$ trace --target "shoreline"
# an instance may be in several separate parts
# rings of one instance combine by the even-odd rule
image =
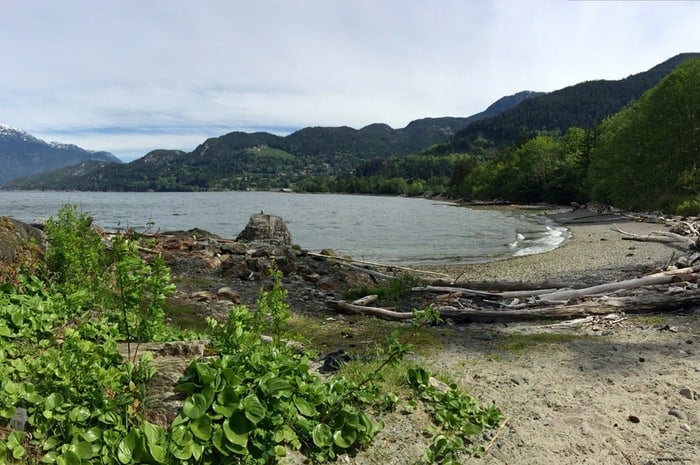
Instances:
[[[570,236],[561,246],[549,251],[530,255],[518,256],[498,261],[469,264],[426,265],[419,268],[429,271],[444,273],[459,282],[491,282],[495,281],[539,283],[546,282],[568,283],[572,285],[593,285],[628,278],[664,268],[673,258],[683,254],[684,250],[679,244],[623,240],[623,236],[612,228],[615,223],[621,224],[621,229],[634,234],[645,235],[653,231],[668,230],[666,226],[659,223],[633,222],[621,216],[599,215],[585,219],[569,214],[555,214],[550,216],[559,224],[568,228]]]

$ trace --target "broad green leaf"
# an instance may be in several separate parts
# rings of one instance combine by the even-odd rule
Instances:
[[[333,445],[333,436],[331,428],[327,425],[323,423],[319,423],[312,431],[312,438],[314,443],[317,447],[322,448],[327,447]]]
[[[55,451],[50,451],[42,457],[41,462],[44,463],[55,463],[58,457],[58,453]]]
[[[192,455],[192,448],[193,442],[189,442],[179,447],[176,447],[172,449],[173,456],[180,460],[188,460]]]
[[[71,444],[68,450],[74,453],[81,459],[88,459],[93,457],[93,450],[92,445],[88,442],[84,441],[76,444]]]
[[[348,448],[352,446],[355,441],[357,437],[357,432],[355,428],[349,425],[344,425],[342,429],[334,432],[333,436],[333,440],[336,445],[342,448]]]
[[[46,399],[44,405],[46,410],[54,410],[58,407],[63,405],[64,399],[62,395],[58,393],[51,393]]]
[[[121,440],[118,446],[117,451],[117,457],[120,462],[124,464],[128,464],[132,461],[135,448],[135,444],[133,440],[133,436],[129,435]]]
[[[289,397],[292,393],[292,386],[290,382],[285,379],[277,377],[274,377],[267,380],[265,384],[266,390],[269,395],[275,397]]]
[[[150,445],[162,443],[165,436],[164,430],[160,427],[148,421],[144,421],[141,428],[146,438],[146,442]]]
[[[92,427],[87,430],[82,434],[82,438],[86,441],[92,443],[96,442],[97,440],[101,439],[102,435],[102,431],[101,429],[96,427]]]
[[[212,429],[212,425],[211,418],[205,415],[190,423],[190,428],[194,436],[204,441],[208,441],[211,437]]]
[[[307,417],[311,417],[316,416],[317,412],[314,406],[305,399],[301,397],[295,396],[294,399],[294,403],[298,411],[303,415]]]
[[[166,461],[167,453],[166,449],[162,445],[154,444],[148,444],[148,451],[152,458],[158,463],[165,463]]]
[[[76,423],[83,424],[86,420],[90,418],[90,410],[84,406],[80,406],[72,409],[69,415],[70,420]]]
[[[58,460],[63,465],[81,465],[81,460],[79,456],[74,452],[70,450],[68,450],[62,454]]]
[[[265,417],[266,413],[266,409],[255,394],[251,394],[242,400],[242,404],[246,418],[254,424],[258,423]]]
[[[235,407],[232,405],[223,405],[219,403],[215,403],[211,406],[215,413],[222,415],[222,416],[227,418],[231,416],[235,410]]]
[[[183,413],[188,417],[192,419],[196,419],[204,415],[208,407],[206,398],[202,394],[196,393],[186,399],[183,405]]]
[[[227,440],[231,443],[244,447],[247,445],[248,437],[247,421],[239,415],[235,415],[227,421],[224,421],[222,429]]]
[[[192,441],[192,435],[188,428],[185,424],[181,424],[171,429],[171,438],[172,442],[178,446],[183,446],[187,444]]]

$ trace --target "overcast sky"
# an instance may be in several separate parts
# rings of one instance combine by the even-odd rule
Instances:
[[[238,130],[285,134],[306,126],[348,126],[359,128],[378,121],[399,128],[422,117],[467,116],[478,113],[499,98],[523,90],[550,91],[593,79],[620,79],[648,69],[681,52],[700,52],[700,1],[437,0],[289,0],[0,0],[0,123],[25,130],[38,137],[111,152],[125,160],[141,157],[154,148],[191,150],[207,138]]]

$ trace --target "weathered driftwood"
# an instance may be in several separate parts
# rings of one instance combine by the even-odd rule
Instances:
[[[448,318],[457,323],[476,322],[525,321],[552,319],[557,319],[561,320],[586,317],[592,315],[604,315],[614,311],[623,310],[627,313],[663,312],[700,304],[700,290],[695,289],[677,293],[658,293],[624,297],[610,297],[592,301],[587,301],[572,305],[558,305],[517,309],[494,310],[478,309],[464,309],[447,306],[437,308],[442,318]]]
[[[445,286],[425,286],[411,289],[414,291],[419,292],[423,291],[428,292],[447,293],[468,296],[491,297],[499,297],[509,299],[535,296],[541,294],[545,294],[554,292],[558,290],[554,288],[544,289],[521,290],[511,291],[500,291],[494,292],[468,288]]]
[[[645,276],[616,282],[608,283],[580,289],[565,289],[539,295],[536,300],[546,303],[564,303],[576,298],[591,296],[597,296],[612,293],[619,291],[632,289],[649,286],[668,284],[678,280],[680,276],[685,275],[689,277],[700,271],[700,266],[692,267],[666,271]]]
[[[413,318],[413,314],[406,312],[398,312],[389,309],[378,307],[372,307],[352,304],[342,301],[332,300],[327,302],[331,306],[340,310],[358,314],[377,316],[377,317],[390,320],[405,320]]]
[[[653,231],[646,235],[640,235],[624,231],[614,224],[613,229],[623,235],[623,239],[644,242],[680,242],[691,248],[696,248],[700,242],[700,238],[695,228],[691,224],[690,227],[691,235],[687,236],[668,231]]]
[[[379,296],[376,294],[371,294],[355,300],[352,303],[353,305],[366,306],[372,303],[373,303],[379,299]]]

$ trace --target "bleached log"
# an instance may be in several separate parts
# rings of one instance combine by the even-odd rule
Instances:
[[[608,297],[593,301],[587,301],[573,305],[558,305],[512,310],[484,310],[462,309],[445,306],[437,308],[442,318],[448,318],[457,323],[478,322],[523,321],[544,320],[549,319],[564,320],[576,318],[582,318],[592,315],[603,315],[624,310],[626,314],[670,311],[691,306],[700,305],[700,289],[695,289],[679,293],[656,293],[625,297]]]
[[[535,296],[542,294],[551,293],[558,290],[554,288],[546,289],[521,290],[515,291],[504,291],[496,292],[465,288],[446,286],[426,286],[413,288],[412,290],[418,292],[432,292],[456,294],[464,296],[493,297],[499,297],[507,299],[520,298]]]
[[[379,296],[376,294],[371,294],[355,300],[351,303],[354,305],[363,306],[367,306],[372,303],[378,300]]]
[[[335,308],[353,313],[359,314],[376,316],[383,319],[392,320],[405,320],[413,318],[413,314],[408,312],[398,312],[385,308],[356,305],[342,301],[331,300],[326,303]]]
[[[678,276],[686,275],[690,276],[696,273],[700,270],[700,266],[679,269],[661,272],[637,278],[630,279],[617,282],[608,283],[580,289],[569,289],[559,290],[549,293],[539,295],[537,301],[550,304],[559,303],[564,303],[576,298],[588,296],[594,296],[607,294],[623,290],[633,289],[648,286],[661,285],[670,283],[678,279]]]
[[[624,231],[614,224],[613,229],[623,235],[623,239],[644,242],[660,242],[664,243],[673,242],[681,242],[690,246],[695,245],[697,238],[682,235],[667,231],[653,231],[646,235],[640,235]]]

